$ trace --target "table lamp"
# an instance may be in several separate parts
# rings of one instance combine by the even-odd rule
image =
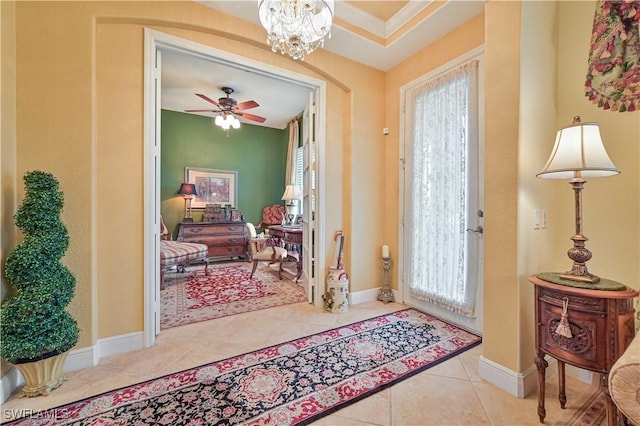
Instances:
[[[287,185],[281,199],[287,201],[286,206],[285,204],[287,215],[288,220],[287,224],[292,226],[295,216],[296,200],[301,200],[302,196],[301,192],[298,186],[294,185]]]
[[[615,167],[604,148],[597,122],[582,123],[579,116],[575,116],[572,124],[558,130],[552,152],[542,171],[535,176],[539,178],[548,179],[568,179],[574,191],[575,205],[575,235],[570,238],[573,242],[573,247],[568,250],[568,256],[573,262],[572,270],[560,275],[564,279],[589,283],[596,283],[601,279],[587,270],[586,262],[592,257],[592,253],[585,247],[585,243],[588,239],[583,234],[582,211],[582,190],[587,178],[611,176],[621,172]]]
[[[191,202],[194,197],[198,195],[196,189],[195,184],[187,183],[182,183],[180,188],[177,194],[183,196],[185,200],[185,217],[183,218],[183,222],[193,222],[193,219],[191,215]]]

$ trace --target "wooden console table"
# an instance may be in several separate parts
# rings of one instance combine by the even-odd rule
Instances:
[[[535,275],[528,278],[535,287],[536,352],[535,364],[538,372],[538,409],[539,421],[543,424],[546,413],[544,405],[545,395],[545,371],[548,365],[544,355],[549,355],[558,360],[559,399],[562,410],[567,400],[565,390],[565,363],[601,374],[600,385],[607,397],[607,421],[609,426],[616,426],[618,416],[617,409],[610,397],[608,387],[608,374],[613,365],[629,345],[635,334],[633,300],[640,292],[610,280],[602,280],[602,285],[593,285],[590,289],[558,284],[544,280]],[[565,337],[555,332],[560,322],[565,301],[568,307],[567,314],[572,337]],[[619,287],[614,290],[602,290],[596,288],[607,288],[605,284],[612,284]]]
[[[302,249],[303,237],[303,230],[302,226],[298,227],[290,226],[273,225],[269,227],[269,234],[275,238],[279,239],[282,244],[290,244],[296,247],[297,252],[291,252],[287,249],[287,257],[295,261],[296,261],[297,271],[296,282],[300,279],[303,269]]]
[[[245,222],[183,222],[178,225],[179,227],[177,240],[183,242],[191,242],[205,244],[208,246],[208,258],[214,258],[228,257],[232,258],[237,257],[248,259],[248,243],[249,239]]]

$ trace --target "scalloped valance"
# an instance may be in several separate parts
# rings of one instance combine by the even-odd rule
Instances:
[[[594,19],[588,63],[588,69],[586,81],[586,96],[600,108],[623,112],[640,109],[640,0],[626,0],[620,1],[598,0]]]

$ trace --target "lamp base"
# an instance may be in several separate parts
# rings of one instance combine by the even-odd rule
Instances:
[[[574,242],[574,246],[568,250],[567,255],[574,262],[571,270],[566,272],[559,277],[569,280],[590,283],[596,283],[600,281],[600,278],[590,273],[587,268],[586,262],[591,259],[592,254],[585,246],[586,241],[589,240],[579,232],[570,239]]]
[[[285,205],[286,212],[286,224],[289,225],[293,225],[294,223],[295,213],[295,209],[296,205],[292,202],[291,202]]]

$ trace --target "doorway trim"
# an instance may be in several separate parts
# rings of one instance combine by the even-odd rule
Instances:
[[[316,142],[317,163],[316,161],[317,178],[316,185],[317,207],[316,211],[315,265],[323,265],[325,261],[324,214],[325,191],[324,193],[326,124],[326,82],[322,80],[277,67],[205,45],[154,30],[145,28],[144,35],[144,161],[143,169],[144,192],[144,216],[143,220],[144,250],[143,258],[144,262],[144,347],[153,346],[158,330],[156,326],[159,314],[159,290],[160,286],[159,259],[160,175],[160,83],[161,73],[160,64],[156,64],[161,50],[177,50],[229,65],[250,72],[257,73],[277,79],[284,80],[309,88],[310,92],[314,92],[316,100],[315,110],[318,124]],[[321,286],[316,282],[313,288],[313,298],[315,306],[321,307]]]

